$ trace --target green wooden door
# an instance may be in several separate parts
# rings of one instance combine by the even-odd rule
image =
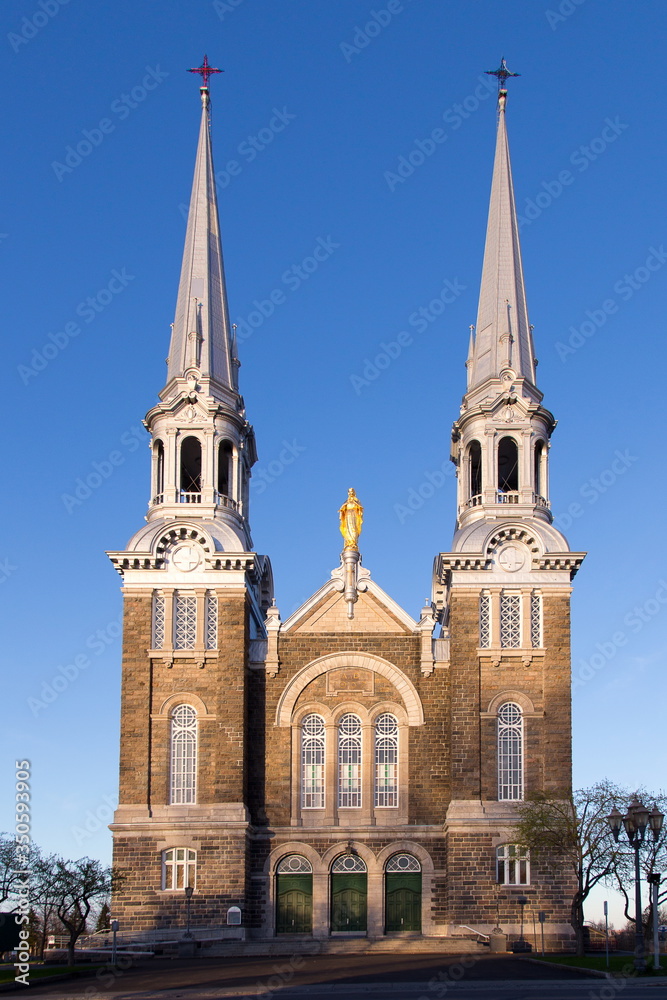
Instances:
[[[276,933],[281,934],[292,933],[307,934],[312,932],[312,874],[277,874],[276,879],[276,897],[277,901],[276,920]]]
[[[421,873],[388,872],[385,877],[386,881],[385,931],[421,931]]]
[[[365,932],[367,928],[367,873],[333,873],[331,877],[331,890],[332,894],[331,909],[331,931]]]

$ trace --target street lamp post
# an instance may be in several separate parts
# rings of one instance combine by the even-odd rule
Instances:
[[[659,887],[661,880],[661,876],[659,872],[653,872],[649,875],[647,880],[651,887],[652,893],[653,935],[654,968],[656,971],[660,970],[659,939],[658,908]]]
[[[644,841],[647,825],[651,829],[654,841],[658,840],[664,817],[655,804],[651,813],[635,795],[624,817],[615,806],[607,818],[614,840],[618,842],[621,826],[624,826],[629,842],[634,849],[635,861],[635,952],[634,963],[636,971],[645,971],[646,967],[642,921],[641,892],[639,850]]]

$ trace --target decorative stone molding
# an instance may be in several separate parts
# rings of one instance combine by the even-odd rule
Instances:
[[[389,680],[401,695],[408,715],[408,725],[424,725],[424,715],[421,700],[415,687],[406,675],[391,663],[374,654],[362,654],[350,651],[327,655],[319,658],[300,670],[288,683],[279,700],[276,711],[275,724],[284,727],[291,726],[292,713],[298,697],[302,690],[315,678],[335,667],[359,667],[375,671]]]

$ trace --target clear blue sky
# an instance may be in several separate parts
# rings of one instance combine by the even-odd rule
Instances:
[[[49,850],[109,858],[111,837],[104,826],[83,842],[78,832],[92,812],[105,817],[117,789],[121,584],[104,553],[122,547],[142,522],[148,498],[149,457],[141,421],[163,384],[199,119],[198,79],[185,74],[205,53],[226,72],[212,81],[214,147],[232,319],[240,324],[277,288],[286,298],[242,343],[241,385],[260,448],[251,510],[255,547],[272,558],[283,619],[327,579],[340,550],[336,511],[352,484],[367,508],[361,551],[375,579],[414,616],[429,593],[432,559],[452,541],[455,501],[452,475],[416,512],[404,513],[411,493],[447,464],[450,432],[464,388],[468,325],[475,321],[495,132],[494,98],[480,99],[480,75],[505,57],[521,78],[511,84],[508,119],[531,320],[535,325],[540,387],[559,422],[551,450],[552,503],[573,549],[589,551],[573,594],[574,693],[575,783],[582,786],[606,776],[628,786],[665,784],[663,744],[651,737],[667,696],[664,419],[666,266],[664,68],[667,7],[663,2],[447,0],[384,1],[159,0],[4,0],[0,14],[3,108],[3,207],[0,221],[5,341],[5,531],[0,553],[5,636],[0,829],[10,828],[14,759],[33,760],[35,840]],[[408,317],[438,295],[448,279],[460,292],[422,331]],[[29,707],[78,655],[89,664],[44,709]],[[377,378],[366,365],[405,330],[413,339]],[[66,500],[97,465],[109,474],[81,503]],[[304,281],[296,270],[322,239],[333,251]],[[420,143],[429,155],[401,182],[392,176]],[[446,141],[424,142],[439,127]]]

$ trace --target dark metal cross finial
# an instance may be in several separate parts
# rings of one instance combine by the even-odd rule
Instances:
[[[504,90],[506,87],[506,80],[510,77],[518,77],[520,74],[509,71],[505,58],[501,57],[501,63],[498,69],[494,71],[485,71],[487,75],[493,75],[497,77],[498,81],[499,90]]]
[[[201,67],[188,69],[187,71],[193,73],[197,73],[201,75],[203,83],[201,88],[208,90],[208,80],[211,75],[223,72],[222,70],[210,66],[208,62],[207,55],[205,54]]]

